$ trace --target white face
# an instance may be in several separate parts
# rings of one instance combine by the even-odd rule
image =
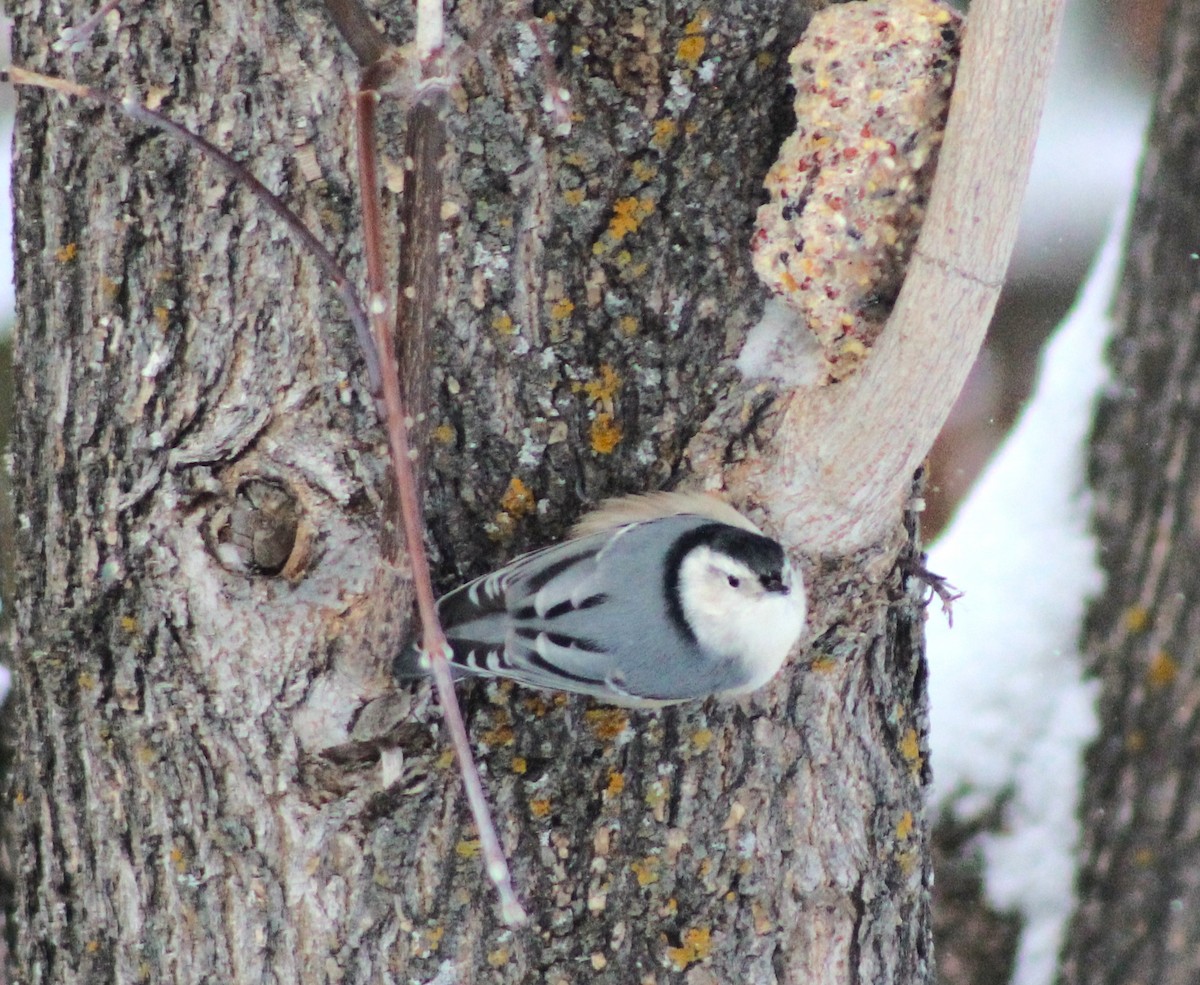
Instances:
[[[735,693],[756,689],[773,677],[800,636],[805,617],[805,599],[801,581],[787,562],[781,574],[785,591],[771,591],[764,587],[758,576],[746,564],[702,545],[690,552],[681,564],[679,584],[680,598],[684,614],[701,646],[722,656],[738,659],[745,668],[749,681]]]

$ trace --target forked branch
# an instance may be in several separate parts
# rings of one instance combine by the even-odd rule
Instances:
[[[365,306],[339,263],[302,220],[243,166],[208,141],[148,107],[101,90],[12,66],[2,77],[9,81],[108,104],[131,118],[186,142],[240,183],[281,220],[316,261],[339,292],[354,327],[366,366],[371,392],[388,436],[390,459],[400,507],[400,521],[411,566],[425,649],[429,656],[440,705],[461,770],[469,804],[479,835],[487,872],[499,893],[502,919],[510,926],[521,926],[528,918],[513,889],[509,868],[487,805],[456,696],[425,549],[420,490],[413,467],[418,455],[409,436],[416,422],[404,400],[385,285],[383,236],[376,150],[375,108],[380,94],[369,82],[372,77],[395,81],[397,61],[409,55],[384,44],[364,14],[354,21],[356,55],[376,54],[379,60],[364,72],[365,85],[355,96],[359,171],[368,277],[368,302]],[[411,273],[400,278],[398,311],[404,316],[395,328],[410,353],[425,348],[421,335],[430,319],[436,287],[436,225],[408,222],[404,241],[412,252],[401,268]],[[437,127],[437,134],[425,134],[425,155],[439,157],[444,140],[441,121],[425,102],[430,95],[445,92],[441,78],[436,75],[413,101],[410,125],[419,120]],[[440,213],[440,182],[436,183],[435,201],[416,203],[415,196],[431,193],[429,188],[406,187],[410,210],[426,217]],[[418,367],[411,367],[408,378],[416,380]]]

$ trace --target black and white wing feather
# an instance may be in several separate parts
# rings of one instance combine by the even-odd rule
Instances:
[[[666,494],[616,502],[576,531],[576,537],[524,556],[443,596],[437,604],[454,666],[465,673],[509,678],[529,686],[589,694],[613,703],[651,705],[680,701],[737,688],[745,677],[740,664],[703,651],[680,609],[677,584],[681,556],[693,546],[733,526],[757,540],[765,540],[753,525],[725,505],[706,496]],[[399,676],[412,676],[420,651],[413,647],[396,662]],[[688,512],[669,512],[682,501]]]

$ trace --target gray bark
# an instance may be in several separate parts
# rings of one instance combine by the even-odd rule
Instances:
[[[1195,492],[1200,486],[1200,377],[1196,245],[1200,240],[1200,3],[1177,0],[1168,15],[1156,108],[1150,131],[1115,312],[1116,335],[1109,348],[1115,383],[1098,407],[1090,457],[1096,528],[1108,582],[1086,618],[1084,643],[1101,680],[1100,735],[1089,754],[1082,809],[1085,828],[1077,910],[1065,952],[1064,981],[1074,983],[1154,982],[1163,985],[1196,981],[1200,971],[1200,817],[1197,812],[1200,676],[1200,582],[1197,578],[1200,518]]]
[[[804,648],[774,685],[740,704],[695,704],[659,713],[629,713],[504,687],[463,686],[472,737],[533,926],[513,934],[500,927],[427,687],[397,687],[388,665],[410,622],[405,560],[388,561],[384,443],[342,310],[315,270],[249,196],[189,151],[97,107],[24,93],[16,143],[18,277],[16,487],[19,534],[12,854],[17,872],[15,980],[32,982],[401,981],[628,982],[920,982],[930,979],[924,666],[917,608],[895,568],[910,535],[903,529],[848,558],[804,558],[812,616]],[[450,115],[443,301],[432,355],[428,514],[437,575],[445,587],[562,532],[587,501],[678,481],[690,472],[683,450],[708,419],[728,420],[727,459],[754,455],[755,421],[773,394],[742,388],[728,360],[762,305],[746,246],[761,185],[788,113],[785,56],[808,13],[804,5],[749,0],[709,5],[563,3],[549,29],[577,115],[569,137],[554,136],[528,39],[505,28],[463,70],[464,97]],[[133,5],[73,60],[48,54],[59,31],[89,11],[29,1],[15,11],[15,60],[145,98],[241,157],[326,236],[361,281],[347,96],[355,84],[353,62],[315,4],[246,2],[211,6]],[[622,200],[639,200],[638,226],[616,241],[609,224]],[[701,79],[680,43],[699,32],[715,76]],[[455,29],[466,35],[496,11],[463,0]],[[386,118],[385,155],[402,146],[403,120]],[[535,494],[536,511],[505,495],[516,478]],[[389,30],[405,40],[405,9],[389,12]]]

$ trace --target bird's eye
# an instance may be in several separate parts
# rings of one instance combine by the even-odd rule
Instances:
[[[736,576],[732,575],[728,575],[727,580],[730,587],[735,588],[739,587],[740,583],[740,579]]]

